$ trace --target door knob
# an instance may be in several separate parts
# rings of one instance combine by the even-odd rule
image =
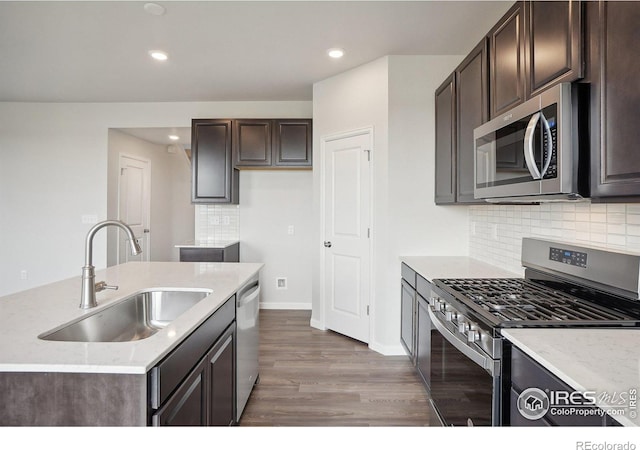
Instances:
[[[332,245],[333,244],[329,241],[325,241],[324,243],[324,247],[330,248]]]
[[[144,228],[143,233],[150,233],[150,230],[149,229],[145,229]]]

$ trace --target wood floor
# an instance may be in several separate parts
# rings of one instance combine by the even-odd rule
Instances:
[[[407,356],[383,356],[369,349],[367,345],[330,331],[322,331],[309,327],[310,311],[260,310],[260,381],[255,387],[240,421],[240,426],[423,426],[436,424],[435,414],[429,405],[427,393]]]

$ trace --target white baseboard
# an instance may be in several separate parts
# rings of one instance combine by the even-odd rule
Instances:
[[[388,356],[398,356],[407,355],[407,354],[404,348],[401,344],[395,345],[384,345],[377,343],[373,342],[369,344],[369,348],[383,355]]]
[[[270,302],[260,302],[260,309],[265,309],[288,310],[311,310],[312,306],[310,302],[308,303],[271,302]]]
[[[324,326],[324,325],[320,320],[314,319],[312,318],[310,321],[310,326],[317,329],[324,331],[328,329]]]

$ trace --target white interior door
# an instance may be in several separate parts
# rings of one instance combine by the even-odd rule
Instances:
[[[324,221],[325,239],[324,276],[325,326],[330,329],[364,342],[369,343],[370,259],[370,174],[371,132],[327,141],[324,147]]]
[[[123,155],[120,156],[119,205],[118,209],[119,213],[118,219],[129,225],[142,249],[142,253],[135,256],[131,255],[130,247],[125,233],[118,229],[118,264],[130,261],[150,261],[150,229],[149,225],[150,217],[150,161]]]

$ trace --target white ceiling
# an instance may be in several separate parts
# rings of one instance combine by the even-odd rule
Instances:
[[[199,101],[311,101],[313,83],[386,55],[435,54],[467,54],[514,1],[156,1],[166,9],[165,15],[155,16],[144,11],[146,2],[130,1],[0,1],[0,101],[37,102],[144,102]],[[170,145],[169,134],[180,135],[177,144],[190,148],[190,128],[129,128],[122,131],[156,144]],[[171,58],[163,63],[152,60],[147,53],[153,49],[163,49]],[[325,51],[332,47],[345,48],[346,56],[338,61],[328,58]]]
[[[145,13],[144,2],[120,1],[78,1],[66,2],[0,1],[0,101],[61,102],[228,101],[311,100],[313,83],[385,55],[430,54],[467,54],[514,1],[408,1],[253,1],[156,1],[167,9],[162,17]],[[330,60],[325,54],[329,47],[343,47],[347,53],[341,61]],[[147,54],[152,49],[166,50],[170,59],[162,64],[153,60]]]

